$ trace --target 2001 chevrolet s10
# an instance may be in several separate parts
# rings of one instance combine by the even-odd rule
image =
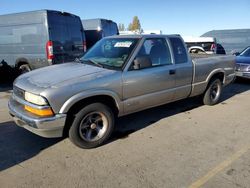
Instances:
[[[91,148],[96,147],[102,144],[110,137],[115,125],[114,124],[115,117],[122,116],[156,106],[186,98],[199,95],[203,96],[203,102],[207,105],[213,105],[217,103],[221,95],[222,87],[230,83],[235,78],[235,58],[232,56],[214,56],[210,57],[198,56],[191,58],[189,55],[182,39],[179,35],[138,35],[134,36],[117,36],[105,38],[100,41],[92,48],[80,59],[75,62],[52,66],[36,70],[22,75],[14,81],[13,94],[9,102],[9,110],[15,121],[18,125],[34,133],[44,137],[61,137],[68,134],[71,141],[78,146],[84,148]]]

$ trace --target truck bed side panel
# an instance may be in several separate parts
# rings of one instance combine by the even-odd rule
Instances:
[[[224,56],[218,56],[197,57],[193,58],[194,68],[194,73],[192,91],[191,96],[194,96],[202,94],[205,90],[211,78],[217,73],[223,73],[224,77],[223,84],[226,85],[231,82],[234,76],[235,62],[235,57],[233,56],[226,56],[222,55]]]

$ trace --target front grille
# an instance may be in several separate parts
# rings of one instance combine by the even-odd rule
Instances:
[[[248,68],[250,65],[246,64],[236,64],[236,71],[242,71],[243,72],[248,71]]]
[[[14,85],[13,90],[14,95],[22,99],[24,99],[24,90],[21,89],[15,86]]]

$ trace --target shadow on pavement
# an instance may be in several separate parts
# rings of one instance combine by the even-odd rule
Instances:
[[[0,83],[0,92],[10,92],[10,89],[11,91],[13,86],[12,83]]]
[[[247,79],[237,78],[234,83],[231,84],[224,88],[223,89],[223,93],[221,98],[221,102],[222,102],[236,95],[244,92],[250,90],[250,79]]]
[[[61,140],[63,139],[53,139],[43,138],[33,134],[26,130],[17,126],[16,126],[14,122],[6,122],[4,123],[0,123],[0,171],[4,170],[9,168],[33,157],[39,153],[41,151],[55,144]]]
[[[116,122],[116,130],[111,141],[111,142],[116,140],[117,139],[122,139],[127,138],[130,134],[139,130],[147,127],[161,120],[162,119],[175,115],[182,112],[186,112],[191,110],[200,106],[202,106],[201,100],[198,96],[193,98],[187,99],[176,102],[175,102],[157,107],[132,114],[124,117],[119,118]]]
[[[186,99],[158,107],[147,110],[119,118],[116,122],[117,129],[116,130],[111,141],[115,141],[117,139],[123,139],[128,137],[132,133],[139,130],[151,125],[162,119],[175,115],[181,112],[186,112],[203,105],[202,102],[201,97],[196,97],[192,98]],[[224,88],[222,94],[220,103],[222,104],[226,103],[224,101],[236,95],[244,92],[250,90],[250,80],[237,80],[235,83],[231,84]]]
[[[7,63],[3,61],[1,61],[0,64],[0,92],[5,91],[12,89],[12,84],[14,80],[18,75],[18,74],[17,70],[14,69],[7,65]]]

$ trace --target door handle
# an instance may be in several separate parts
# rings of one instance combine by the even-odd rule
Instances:
[[[169,74],[172,75],[174,75],[176,72],[176,70],[172,69],[174,70],[169,70]]]

